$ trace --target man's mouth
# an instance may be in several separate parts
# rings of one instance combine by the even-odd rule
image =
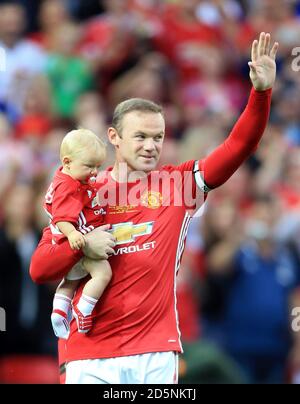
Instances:
[[[153,159],[156,157],[154,156],[148,155],[150,156],[144,155],[139,156],[147,160]]]

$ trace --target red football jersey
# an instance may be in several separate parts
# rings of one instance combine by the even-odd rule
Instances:
[[[66,343],[64,355],[68,361],[83,359],[119,357],[150,352],[173,351],[181,351],[180,333],[177,319],[175,282],[191,217],[187,204],[194,205],[189,199],[192,194],[196,195],[196,182],[200,185],[202,198],[206,191],[197,167],[198,162],[190,161],[178,167],[171,166],[155,172],[139,183],[116,183],[109,173],[107,178],[99,183],[99,196],[100,202],[112,190],[120,191],[116,204],[110,203],[101,207],[105,210],[105,222],[111,224],[111,230],[117,241],[114,255],[109,259],[113,274],[111,282],[100,299],[94,311],[94,326],[88,334],[78,334],[75,322],[71,322],[71,335]],[[86,280],[83,280],[74,300],[76,305]],[[174,180],[170,187],[164,179],[174,173]],[[180,195],[188,194],[188,201],[180,202]],[[133,203],[128,199],[136,194],[139,203]],[[189,177],[183,185],[179,179],[185,176]],[[125,197],[125,204],[119,201]],[[190,186],[189,192],[184,191]]]
[[[69,339],[60,351],[60,358],[69,360],[110,357],[157,351],[181,350],[180,337],[177,325],[175,286],[175,276],[184,246],[184,239],[190,217],[185,205],[178,206],[175,202],[175,196],[184,190],[170,192],[170,206],[163,206],[164,199],[159,190],[154,188],[142,195],[141,202],[148,199],[148,204],[142,203],[137,206],[123,206],[119,203],[103,205],[107,218],[107,222],[113,225],[112,231],[119,242],[114,255],[111,259],[113,278],[96,307],[94,328],[87,335],[79,334],[74,323],[71,324],[72,332]],[[224,142],[201,162],[200,167],[205,173],[205,181],[212,189],[225,183],[237,169],[256,149],[264,131],[269,117],[272,90],[258,92],[252,89],[247,107]],[[69,271],[68,262],[72,266],[81,256],[81,252],[70,250],[67,242],[51,246],[48,228],[31,259],[30,273],[33,280],[39,283],[57,280]],[[192,190],[187,187],[183,187],[187,194],[194,195],[196,190],[196,181],[205,196],[208,190],[203,182],[196,163],[191,161],[176,168],[182,173],[186,170],[191,173],[193,185]],[[128,190],[123,192],[126,196],[134,190],[136,184],[128,184]],[[172,173],[176,171],[175,167],[166,167],[165,171]],[[76,302],[85,281],[83,280],[76,296]],[[106,186],[100,186],[100,191]]]
[[[50,227],[53,237],[54,242],[56,242],[63,237],[65,237],[60,231],[56,225],[57,222],[63,221],[72,223],[76,228],[76,229],[85,234],[91,231],[95,228],[103,224],[103,218],[101,209],[98,204],[97,199],[97,189],[91,184],[83,184],[79,181],[74,179],[66,174],[62,173],[62,167],[60,167],[55,174],[52,182],[49,187],[45,197],[44,207],[50,219]]]

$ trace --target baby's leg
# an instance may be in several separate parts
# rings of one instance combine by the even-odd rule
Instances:
[[[112,275],[110,264],[105,260],[95,260],[85,257],[83,260],[83,265],[86,271],[90,274],[91,278],[85,285],[82,292],[82,295],[76,307],[74,307],[74,315],[76,319],[79,332],[86,333],[91,329],[92,325],[92,320],[91,315],[94,308],[104,291],[111,279]]]
[[[112,275],[110,264],[105,260],[95,260],[85,257],[83,260],[83,265],[86,271],[90,274],[91,278],[85,285],[83,289],[83,294],[84,294],[97,300],[100,298],[111,279]]]
[[[65,278],[60,282],[56,290],[56,294],[59,294],[69,299],[70,300],[72,300],[75,292],[81,280],[81,279],[76,280],[72,280]]]
[[[79,284],[80,280],[69,280],[64,278],[59,285],[56,290],[53,303],[53,310],[51,315],[51,319],[52,325],[55,335],[59,338],[68,339],[70,331],[69,320],[69,315],[71,307],[72,298]]]

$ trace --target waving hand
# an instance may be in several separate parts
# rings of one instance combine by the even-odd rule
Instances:
[[[251,60],[248,64],[250,68],[250,78],[255,89],[259,91],[263,91],[270,88],[274,85],[276,74],[276,62],[275,64],[276,54],[279,46],[277,42],[275,42],[270,51],[270,34],[262,32],[260,35],[259,40],[254,40],[252,44],[251,56]]]

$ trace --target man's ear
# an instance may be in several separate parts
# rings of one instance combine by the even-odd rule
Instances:
[[[108,138],[109,140],[112,145],[118,148],[119,147],[120,137],[118,134],[117,130],[113,127],[109,127],[108,130],[108,134],[107,132]]]

